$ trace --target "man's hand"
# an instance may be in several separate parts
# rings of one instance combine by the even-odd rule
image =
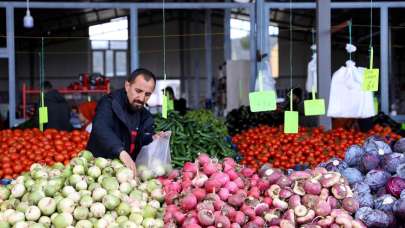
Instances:
[[[166,132],[161,131],[152,136],[153,140],[156,140],[160,138],[161,137],[168,137],[171,133],[170,131],[166,131]]]
[[[137,175],[136,167],[135,163],[132,159],[130,155],[125,151],[122,151],[119,156],[120,160],[124,163],[124,165],[133,171],[134,175],[135,178]]]

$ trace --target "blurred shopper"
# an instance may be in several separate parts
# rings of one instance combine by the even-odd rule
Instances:
[[[91,102],[86,102],[79,105],[78,110],[78,116],[79,118],[83,129],[90,133],[92,129],[92,122],[94,118],[96,113],[96,109],[97,103],[93,101],[89,101]]]
[[[169,99],[174,101],[173,102],[174,110],[179,112],[182,116],[183,115],[185,114],[187,110],[186,105],[186,100],[182,98],[178,99],[176,99],[174,92],[172,87],[168,86],[168,87],[161,91],[165,91],[166,94],[164,95],[168,96]]]
[[[44,104],[48,110],[48,122],[44,125],[44,129],[55,129],[59,130],[68,131],[72,130],[72,125],[70,124],[70,120],[71,110],[65,98],[57,90],[53,88],[52,84],[48,81],[44,81]],[[39,124],[39,116],[37,110],[34,120]]]

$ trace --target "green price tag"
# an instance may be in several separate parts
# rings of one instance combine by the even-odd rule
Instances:
[[[258,92],[253,92],[249,93],[249,96],[250,108],[252,112],[259,112],[276,110],[276,95],[275,91],[262,91]]]
[[[47,107],[39,107],[39,123],[42,124],[47,123],[48,121],[48,111]]]
[[[364,75],[363,86],[362,85],[363,91],[367,91],[371,92],[378,91],[379,79],[379,69],[377,68],[373,68],[375,69],[367,69],[364,71]]]
[[[174,100],[170,99],[168,99],[167,107],[167,111],[175,110],[174,109]]]
[[[166,119],[167,119],[168,109],[168,97],[165,95],[163,95],[162,111],[162,117]]]
[[[298,133],[298,112],[296,111],[285,111],[284,114],[284,133]]]
[[[304,103],[304,107],[305,115],[308,116],[325,115],[325,103],[324,99],[313,99],[311,100],[305,100]]]
[[[401,129],[404,130],[405,130],[405,123],[402,123],[401,125]]]

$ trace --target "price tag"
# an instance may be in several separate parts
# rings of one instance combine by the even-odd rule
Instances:
[[[325,103],[324,99],[313,99],[311,100],[305,100],[304,103],[304,107],[305,115],[308,116],[325,115]]]
[[[162,117],[166,119],[167,119],[168,109],[168,97],[165,95],[163,95],[162,111]]]
[[[285,111],[284,114],[284,133],[298,133],[298,112],[296,111]]]
[[[259,112],[276,110],[276,95],[275,91],[262,91],[258,92],[253,92],[249,93],[249,96],[250,108],[252,112]]]
[[[40,124],[44,124],[48,122],[48,111],[47,107],[39,107],[39,122]]]
[[[373,68],[375,69],[366,69],[364,72],[363,87],[362,85],[363,91],[365,91],[371,92],[378,91],[379,79],[379,69],[377,68]]]
[[[175,110],[174,109],[174,100],[170,99],[168,99],[167,107],[167,111]]]

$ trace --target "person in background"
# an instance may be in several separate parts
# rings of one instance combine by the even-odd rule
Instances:
[[[93,101],[89,101],[91,102],[85,102],[79,105],[78,110],[78,116],[80,120],[82,125],[82,129],[83,129],[90,133],[92,129],[92,122],[95,116],[97,103]]]
[[[78,108],[77,106],[73,106],[71,111],[70,124],[72,125],[73,129],[81,129],[82,127],[81,120],[79,119]]]
[[[64,131],[68,131],[72,130],[72,125],[71,127],[70,120],[71,110],[65,98],[57,90],[53,88],[52,84],[48,81],[45,81],[43,87],[44,85],[44,104],[48,110],[48,122],[44,125],[44,129],[55,129]],[[39,116],[37,111],[37,117],[34,119],[38,122]]]
[[[171,100],[173,100],[174,110],[179,112],[181,116],[185,114],[187,110],[186,105],[186,100],[182,98],[178,99],[175,98],[174,92],[172,87],[168,86],[168,87],[161,91],[165,91],[165,95]]]
[[[303,101],[302,103],[303,97],[303,92],[301,88],[297,87],[298,88],[293,88],[292,92],[293,98],[292,96],[292,101],[293,111],[298,111],[300,114],[304,112],[303,105]],[[284,110],[290,110],[290,97],[291,91],[292,90],[288,91],[287,96],[285,101]]]
[[[164,135],[164,132],[155,133],[153,116],[144,106],[150,98],[156,86],[156,76],[150,71],[142,68],[133,71],[125,81],[124,88],[115,91],[101,98],[97,105],[95,116],[93,120],[93,125],[89,140],[87,144],[87,150],[91,151],[95,157],[114,158],[118,158],[129,168],[136,174],[136,169],[135,160],[142,147],[149,144],[154,140]]]

